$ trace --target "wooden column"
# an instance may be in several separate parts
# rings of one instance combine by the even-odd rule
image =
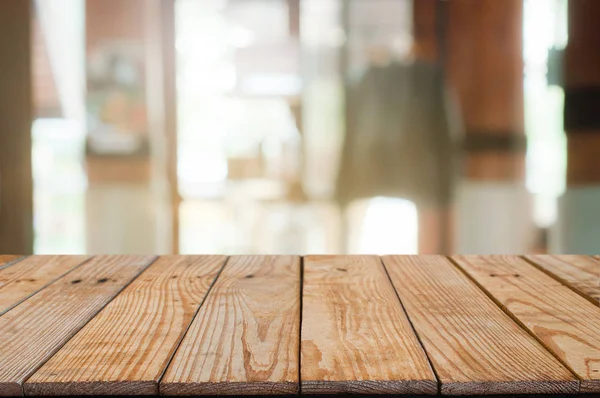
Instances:
[[[0,253],[29,254],[33,252],[33,216],[31,150],[31,124],[33,115],[31,73],[31,25],[32,11],[31,2],[27,0],[1,0],[0,5]]]
[[[439,17],[438,12],[440,9],[440,0],[413,0],[413,36],[414,44],[418,46],[421,57],[429,61],[434,62],[438,61],[439,50],[440,44],[438,38]]]
[[[560,208],[560,246],[552,249],[563,252],[598,253],[598,233],[600,233],[600,213],[598,209],[600,202],[600,112],[600,31],[597,26],[600,15],[600,2],[593,0],[570,0],[568,11],[569,39],[565,54],[565,62],[564,89],[565,93],[564,116],[564,125],[567,136],[567,191],[561,201]]]
[[[526,141],[524,128],[522,30],[523,0],[453,0],[448,2],[447,63],[448,77],[460,105],[464,129],[463,150],[464,157],[463,182],[459,194],[459,226],[458,251],[477,253],[496,252],[520,252],[528,250],[532,232],[530,202],[524,185]]]
[[[600,18],[600,2],[592,0],[570,0],[569,5],[569,43],[566,50],[565,65],[565,97],[564,120],[565,128],[568,138],[568,154],[567,181],[568,187],[600,186],[600,164],[598,160],[600,156],[600,30],[597,25]]]
[[[478,181],[522,181],[524,177],[524,159],[526,143],[524,132],[522,32],[522,0],[507,0],[499,2],[494,0],[453,0],[449,7],[449,39],[448,70],[450,79],[460,101],[465,131],[464,148],[466,152],[464,173],[467,179]]]

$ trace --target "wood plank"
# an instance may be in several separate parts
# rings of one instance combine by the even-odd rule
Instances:
[[[167,395],[225,394],[229,395],[290,394],[298,392],[298,370],[300,309],[300,258],[293,256],[237,256],[230,259],[209,294],[191,326],[160,384],[160,394]]]
[[[28,257],[27,256],[11,255],[0,255],[0,270],[9,267],[22,260]]]
[[[565,393],[577,393],[580,383],[557,359],[499,308],[495,303],[444,256],[384,256],[383,260],[393,283],[422,342],[440,381],[442,394],[457,395]]]
[[[302,393],[310,394],[353,393],[376,394],[436,394],[438,389],[436,378],[423,350],[408,320],[379,258],[375,256],[307,256],[304,260],[303,308],[302,315],[301,369]]]
[[[0,255],[0,270],[10,266],[19,260],[25,258],[24,256],[12,255]]]
[[[593,257],[581,255],[533,255],[524,257],[536,265],[551,273],[580,294],[587,298],[595,304],[600,306],[600,261]]]
[[[133,279],[154,260],[152,256],[98,256],[87,262],[21,304],[15,307],[0,317],[0,396],[18,396],[23,394],[22,384],[30,376],[92,318]]]
[[[581,380],[581,392],[600,392],[600,308],[591,303],[562,284],[517,256],[455,256],[454,261],[486,290],[508,311],[574,372]]]
[[[26,395],[157,395],[159,381],[198,308],[225,261],[226,256],[162,256],[154,263],[108,305],[23,385]]]
[[[89,256],[37,256],[30,256],[6,268],[0,269],[0,316],[13,307],[45,287],[90,258]]]

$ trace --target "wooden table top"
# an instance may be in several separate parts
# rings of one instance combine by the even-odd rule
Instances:
[[[280,395],[349,393],[358,394],[454,395],[563,394],[600,393],[600,259],[588,256],[256,256],[0,256],[0,396],[133,395]]]

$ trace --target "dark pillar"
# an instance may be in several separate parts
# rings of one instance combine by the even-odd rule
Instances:
[[[565,92],[564,125],[567,136],[567,191],[561,201],[560,210],[560,245],[558,249],[562,252],[588,254],[599,253],[598,236],[600,225],[600,160],[600,31],[597,26],[600,15],[600,2],[593,0],[569,0],[569,40],[565,55],[565,74],[564,78]]]
[[[31,69],[31,18],[32,8],[30,0],[1,0],[0,5],[0,253],[29,254],[33,252],[33,216],[31,150],[32,96]]]

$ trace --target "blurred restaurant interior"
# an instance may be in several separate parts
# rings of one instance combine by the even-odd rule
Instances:
[[[251,254],[364,253],[383,254],[442,253],[597,253],[600,227],[600,0],[1,0],[0,5],[0,253],[76,254],[81,253],[181,254],[204,253]]]

